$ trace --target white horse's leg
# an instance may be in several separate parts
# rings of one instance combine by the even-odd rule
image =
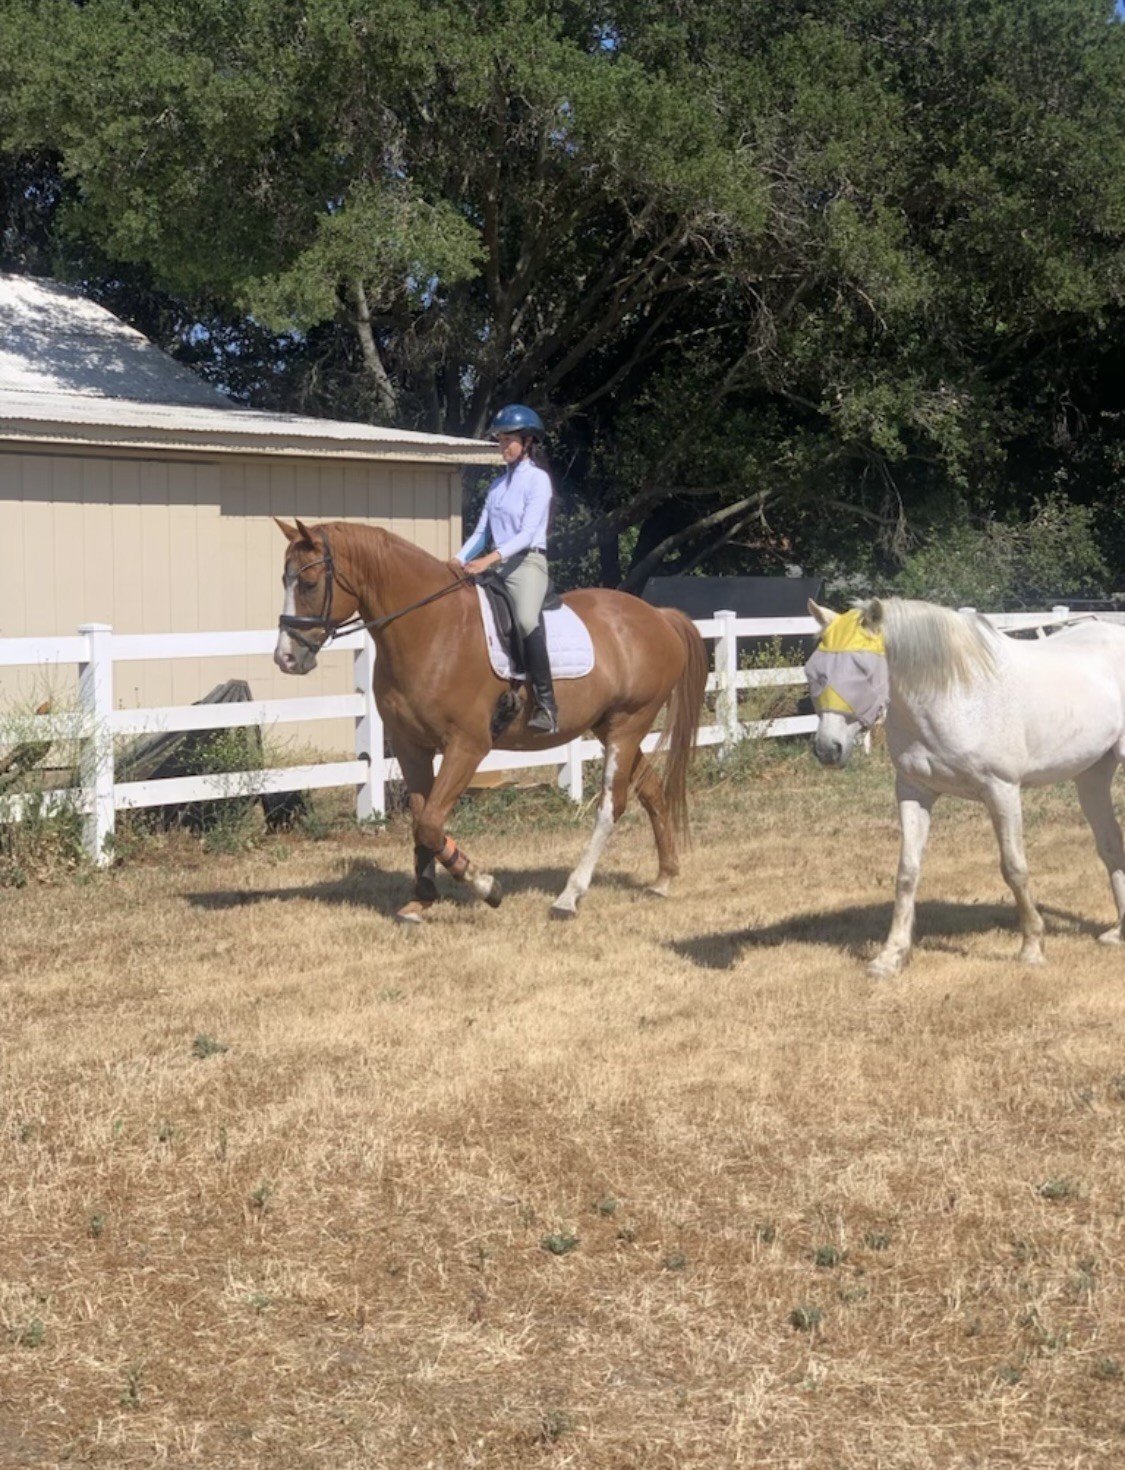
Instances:
[[[916,895],[923,857],[929,835],[934,794],[900,780],[895,784],[898,798],[901,840],[892,923],[887,939],[880,953],[867,967],[867,974],[873,978],[888,978],[900,974],[907,960],[912,945]]]
[[[578,903],[588,890],[596,865],[612,832],[619,813],[616,809],[614,790],[618,753],[612,745],[607,745],[603,778],[603,787],[597,810],[593,834],[579,863],[570,875],[564,890],[550,908],[552,917],[565,919],[575,917]]]
[[[988,787],[983,798],[989,811],[1000,847],[1001,871],[1016,901],[1020,929],[1023,937],[1019,957],[1022,962],[1036,965],[1044,963],[1042,940],[1045,926],[1031,896],[1023,836],[1021,796],[1019,786],[1004,784]]]
[[[1111,789],[1117,763],[1116,754],[1112,751],[1076,778],[1075,785],[1082,810],[1094,835],[1098,853],[1108,873],[1117,916],[1116,924],[1098,937],[1103,944],[1119,944],[1125,942],[1125,848],[1120,827],[1113,808]]]

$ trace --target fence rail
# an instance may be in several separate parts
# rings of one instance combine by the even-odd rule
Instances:
[[[374,644],[363,632],[338,639],[333,648],[352,651],[353,693],[231,703],[129,709],[115,708],[115,666],[130,661],[271,654],[277,638],[274,630],[171,634],[115,634],[108,624],[81,624],[76,636],[0,639],[0,668],[78,666],[78,700],[75,712],[20,717],[20,740],[77,742],[81,750],[76,787],[37,793],[38,803],[70,802],[83,814],[85,846],[96,863],[110,860],[117,811],[192,802],[353,786],[357,820],[367,820],[385,814],[388,784],[402,778],[396,760],[384,755],[384,728],[373,698]],[[124,736],[221,730],[255,726],[267,731],[289,723],[348,718],[354,723],[354,757],[350,760],[132,782],[115,780],[114,741]],[[819,626],[809,617],[743,619],[724,609],[695,624],[714,651],[706,690],[714,696],[714,720],[699,727],[697,745],[729,748],[747,738],[790,736],[813,731],[816,716],[800,715],[751,722],[740,719],[739,693],[762,687],[803,686],[802,668],[741,668],[740,644],[816,634]],[[584,764],[602,757],[598,741],[583,738],[543,751],[491,751],[478,769],[492,771],[554,767],[559,785],[577,802],[582,797]],[[989,615],[995,625],[1006,630],[1044,629],[1065,619],[1069,609],[1055,606],[1050,612]],[[0,821],[20,820],[28,796],[0,797]],[[653,732],[643,747],[652,751],[660,738]]]

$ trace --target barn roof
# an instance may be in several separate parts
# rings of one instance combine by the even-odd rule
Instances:
[[[239,408],[114,315],[71,288],[40,278],[0,274],[0,442],[128,449],[478,464],[494,463],[498,454],[492,443],[328,419]]]

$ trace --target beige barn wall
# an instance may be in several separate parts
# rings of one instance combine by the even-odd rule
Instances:
[[[26,452],[0,452],[0,637],[73,634],[83,622],[105,622],[123,634],[273,628],[280,610],[280,578],[285,543],[272,518],[345,519],[383,525],[445,560],[461,544],[461,479],[457,466],[218,457],[212,459]],[[268,657],[137,662],[117,666],[114,699],[119,708],[190,704],[229,677],[246,679],[255,698],[287,698],[299,693],[350,693],[352,655],[344,652],[325,654],[317,671],[298,682],[281,674]],[[0,710],[23,710],[50,694],[65,708],[77,698],[73,670],[0,670]],[[348,721],[277,727],[270,737],[292,755],[311,744],[328,753],[350,752],[353,732]]]

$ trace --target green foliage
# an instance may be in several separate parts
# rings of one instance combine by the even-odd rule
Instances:
[[[578,1237],[564,1230],[560,1230],[546,1235],[542,1237],[541,1244],[542,1248],[549,1253],[556,1255],[568,1254],[577,1248],[580,1242]]]
[[[23,887],[35,881],[54,881],[64,874],[81,871],[89,863],[84,846],[83,819],[76,802],[66,799],[53,803],[44,792],[30,791],[22,794],[21,814],[18,820],[6,820],[0,814],[0,887]]]
[[[228,1049],[226,1045],[203,1033],[199,1033],[194,1039],[192,1045],[192,1055],[198,1059],[204,1059],[225,1053]]]
[[[987,521],[980,525],[948,524],[932,535],[927,544],[906,558],[892,585],[899,595],[990,610],[1065,603],[1068,597],[1089,597],[1103,594],[1110,575],[1095,537],[1092,511],[1056,495],[1036,506],[1031,520]]]
[[[822,1325],[824,1315],[823,1309],[816,1305],[801,1304],[794,1307],[789,1314],[788,1323],[797,1331],[813,1333]]]
[[[1079,1198],[1084,1194],[1083,1187],[1076,1181],[1067,1177],[1053,1177],[1042,1183],[1039,1187],[1038,1192],[1041,1197],[1052,1201]]]
[[[843,1263],[846,1253],[836,1246],[831,1244],[825,1244],[815,1248],[813,1255],[815,1265],[819,1268],[833,1268]]]
[[[953,590],[935,545],[966,527],[989,527],[980,546],[952,545],[977,565],[966,599],[991,604],[984,563],[994,555],[1007,576],[997,595],[1012,601],[1104,580],[1088,546],[1068,543],[1061,566],[1016,533],[1041,521],[1050,496],[1089,511],[1112,575],[1125,566],[1125,527],[1113,503],[1124,467],[1125,26],[1112,23],[1109,0],[898,1],[628,0],[466,5],[424,0],[6,0],[0,63],[0,267],[70,274],[228,390],[259,405],[379,420],[428,430],[480,433],[500,400],[541,405],[553,430],[561,493],[555,535],[562,585],[609,581],[637,590],[654,570],[777,571],[790,562],[890,579]]]

